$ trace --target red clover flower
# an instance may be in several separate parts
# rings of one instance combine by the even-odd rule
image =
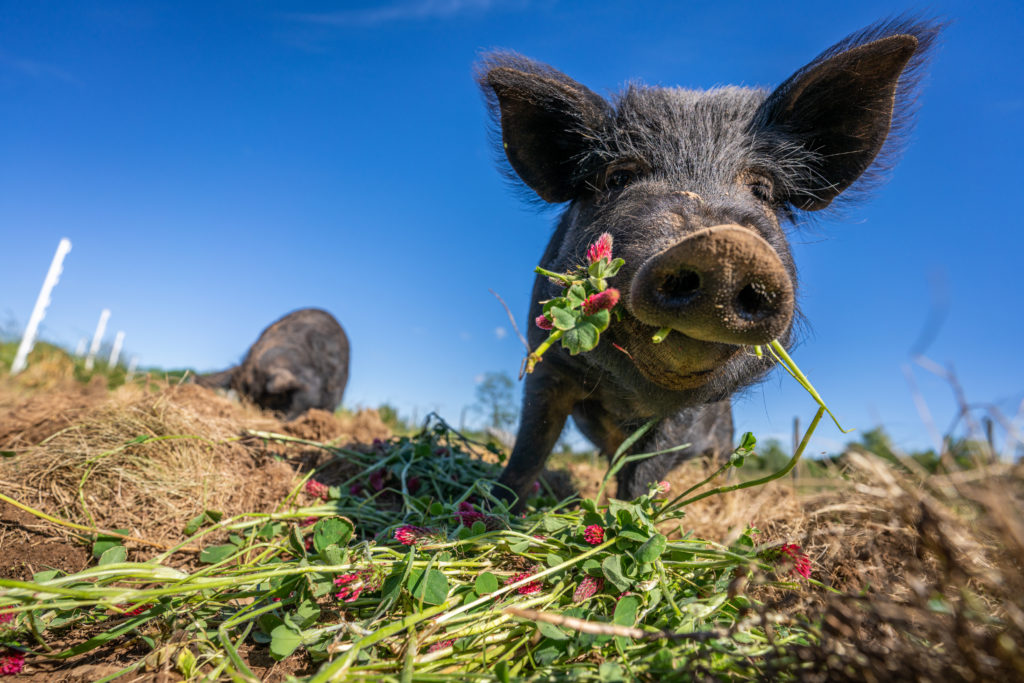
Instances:
[[[15,675],[21,672],[24,666],[25,654],[7,648],[5,655],[0,656],[0,675]]]
[[[8,624],[8,623],[12,622],[15,616],[15,612],[0,612],[0,625]]]
[[[334,584],[341,587],[340,591],[334,594],[336,598],[345,602],[354,602],[364,590],[370,592],[380,589],[384,577],[372,568],[366,568],[350,573],[339,576],[334,579]]]
[[[542,588],[543,580],[536,580],[525,584],[517,588],[517,593],[524,595],[535,593],[540,591]],[[528,578],[533,575],[533,572],[523,572],[513,576],[506,580],[506,584],[513,584]]]
[[[324,500],[328,500],[328,487],[322,483],[312,479],[309,479],[305,485],[305,492],[310,496]]]
[[[592,264],[602,259],[607,259],[610,263],[612,256],[612,236],[608,233],[603,233],[594,243],[589,246],[586,255],[588,263]]]
[[[449,647],[454,643],[454,639],[447,639],[449,640],[444,640],[433,643],[428,649],[428,653],[437,651]]]
[[[455,516],[462,525],[468,528],[478,521],[483,522],[488,530],[495,530],[501,528],[501,523],[498,518],[475,510],[474,506],[467,501],[463,501],[459,505]]]
[[[583,302],[582,307],[583,312],[587,315],[593,315],[603,310],[611,310],[618,302],[620,298],[620,292],[614,288],[609,288],[605,290],[591,295]]]
[[[394,538],[404,545],[411,546],[428,538],[431,534],[431,530],[411,525],[404,525],[395,530]]]
[[[573,602],[581,602],[591,597],[595,594],[603,589],[604,585],[604,579],[600,577],[594,577],[587,575],[580,583],[574,592],[573,597]]]
[[[801,551],[801,546],[794,544],[785,544],[779,548],[779,552],[787,555],[793,566],[789,573],[798,575],[804,578],[810,578],[811,574],[811,560],[805,553]]]
[[[605,530],[598,524],[587,526],[584,532],[584,540],[591,545],[600,545],[604,540]]]
[[[541,314],[535,318],[535,324],[538,328],[542,330],[549,331],[553,329],[553,321],[545,315]]]
[[[369,483],[373,490],[377,492],[381,491],[384,487],[384,473],[383,469],[379,469],[370,474]]]

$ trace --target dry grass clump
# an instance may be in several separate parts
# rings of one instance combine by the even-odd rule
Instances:
[[[16,457],[0,460],[0,487],[22,502],[69,520],[108,529],[128,529],[131,535],[166,544],[178,541],[184,522],[207,508],[230,514],[271,511],[296,484],[295,470],[309,446],[272,444],[242,435],[247,429],[291,433],[299,437],[333,442],[387,436],[388,430],[371,410],[341,420],[321,410],[287,425],[253,407],[235,403],[195,384],[170,385],[156,392],[134,385],[123,386],[103,399],[82,399],[63,391],[35,393],[18,402],[7,395],[0,399],[16,403],[0,437],[17,450]],[[64,419],[46,415],[45,405]]]
[[[821,643],[798,650],[798,655],[809,665],[808,680],[939,681],[1021,680],[1024,668],[1024,472],[1007,464],[914,481],[878,458],[851,452],[847,456],[854,484],[850,492],[810,512],[807,534],[809,548],[827,548],[818,563],[829,573],[829,582],[845,589],[845,594],[826,596],[823,608],[807,611],[821,620]]]
[[[28,356],[26,369],[12,377],[9,372],[17,344],[12,343],[0,343],[0,383],[8,390],[14,389],[22,391],[49,391],[57,389],[67,390],[76,382],[74,378],[75,362],[74,358],[61,348],[45,342],[38,342]]]

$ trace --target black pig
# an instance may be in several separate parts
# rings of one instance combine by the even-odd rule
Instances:
[[[526,381],[521,422],[515,447],[500,480],[504,495],[521,499],[540,472],[568,417],[606,454],[613,453],[629,434],[653,417],[660,421],[631,451],[650,452],[689,442],[690,448],[628,465],[618,476],[619,498],[634,498],[685,458],[731,451],[733,434],[730,395],[762,378],[772,365],[746,348],[776,339],[789,347],[795,318],[796,271],[782,226],[796,221],[800,212],[825,209],[842,193],[868,186],[893,160],[900,136],[909,126],[919,71],[940,27],[928,22],[900,19],[876,24],[831,47],[772,91],[728,86],[705,91],[632,85],[609,101],[551,67],[514,54],[494,53],[484,59],[477,74],[512,172],[546,203],[568,203],[540,262],[547,270],[564,272],[584,262],[585,249],[606,231],[614,237],[614,254],[626,263],[611,284],[621,290],[622,321],[614,321],[594,351],[573,357],[559,347],[551,349]],[[561,290],[540,276],[533,287],[531,321],[541,313],[539,304]],[[529,342],[534,349],[548,334],[531,325]],[[673,330],[662,344],[652,344],[652,335],[663,326]]]
[[[344,330],[332,315],[322,310],[309,308],[292,312],[267,327],[252,346],[241,364],[220,372],[198,377],[195,381],[203,386],[233,389],[262,408],[276,412],[291,421],[312,407],[332,411],[341,403],[348,377],[349,357],[349,342]]]

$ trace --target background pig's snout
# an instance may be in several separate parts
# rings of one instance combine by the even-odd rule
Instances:
[[[794,306],[793,286],[789,275],[776,252],[764,239],[750,230],[736,225],[721,225],[701,230],[647,260],[636,275],[632,285],[631,304],[634,315],[643,322],[660,327],[668,326],[690,337],[704,341],[737,344],[764,344],[783,335],[791,323]]]

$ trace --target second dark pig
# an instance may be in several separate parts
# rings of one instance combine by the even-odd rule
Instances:
[[[343,328],[331,314],[320,309],[308,308],[292,312],[268,326],[250,348],[241,364],[218,373],[197,377],[196,382],[204,386],[232,389],[262,408],[276,412],[287,420],[295,419],[311,408],[333,411],[341,404],[349,373],[349,341]]]

